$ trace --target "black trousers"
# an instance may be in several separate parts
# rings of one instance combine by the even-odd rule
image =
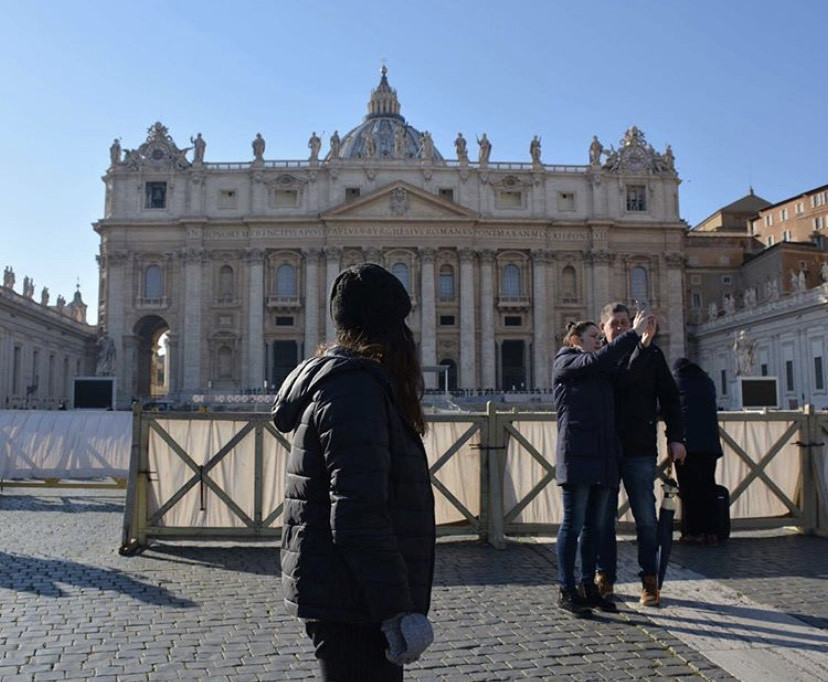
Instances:
[[[684,463],[676,467],[682,503],[682,534],[692,536],[716,534],[717,530],[716,523],[715,479],[716,455],[704,453],[688,453]]]
[[[323,681],[328,682],[401,682],[403,678],[403,667],[395,665],[386,659],[385,652],[387,643],[379,624],[362,624],[313,621],[306,623],[306,630],[313,642],[316,656],[319,662]]]

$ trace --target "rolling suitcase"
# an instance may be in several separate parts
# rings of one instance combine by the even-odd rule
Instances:
[[[730,496],[729,491],[725,486],[719,485],[715,485],[715,504],[716,526],[716,533],[720,542],[728,539],[731,531],[730,510]]]

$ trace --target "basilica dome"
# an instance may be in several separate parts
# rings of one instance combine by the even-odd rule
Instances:
[[[381,70],[381,80],[379,86],[371,92],[367,115],[361,124],[343,136],[336,159],[428,159],[442,163],[443,157],[433,145],[429,132],[423,133],[406,123],[405,119],[400,113],[400,106],[395,89],[391,88],[387,79],[387,69],[384,65]],[[329,152],[328,161],[333,156]]]

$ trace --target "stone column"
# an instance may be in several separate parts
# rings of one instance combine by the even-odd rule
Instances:
[[[600,312],[604,305],[610,301],[610,264],[614,258],[613,254],[607,252],[602,250],[593,250],[587,254],[587,263],[591,265],[592,275],[592,285],[590,295],[588,299],[590,305],[589,310],[589,314],[594,318],[600,316]]]
[[[305,313],[305,357],[314,355],[319,344],[319,286],[318,263],[320,253],[318,249],[313,248],[305,250],[305,263],[306,269],[304,309]]]
[[[685,260],[683,254],[677,252],[666,254],[665,258],[667,270],[666,310],[667,324],[669,331],[669,347],[665,350],[668,356],[668,363],[672,363],[676,358],[685,356],[685,327],[683,298],[684,286],[684,268]]]
[[[330,293],[333,283],[340,271],[340,266],[341,248],[328,246],[324,250],[326,261],[326,278],[325,301],[326,339],[329,342],[335,340],[335,329],[333,321],[330,315],[329,304]]]
[[[264,254],[263,249],[250,248],[245,250],[243,258],[248,277],[248,322],[245,349],[246,362],[244,364],[247,370],[244,388],[252,389],[262,387],[265,378],[264,355],[264,270],[263,262]]]
[[[435,264],[435,250],[431,248],[420,248],[422,286],[421,295],[421,339],[420,343],[422,363],[425,366],[433,366],[437,364],[436,337]],[[432,371],[424,374],[426,388],[435,388],[437,384],[437,376]]]
[[[475,251],[470,248],[462,248],[460,253],[460,365],[459,388],[473,389],[477,387],[476,374],[476,355],[474,288],[474,263]]]
[[[204,250],[197,248],[187,248],[182,255],[184,263],[184,290],[183,294],[184,324],[182,332],[183,342],[183,366],[182,389],[183,393],[196,393],[200,391],[201,346],[202,332],[201,326],[202,310],[202,266],[205,257]]]
[[[547,297],[547,253],[541,249],[531,251],[533,266],[533,372],[534,374],[532,388],[549,389],[549,366],[548,362],[549,352],[548,344]]]
[[[101,324],[115,344],[115,373],[118,379],[118,394],[116,398],[119,407],[128,405],[133,389],[132,383],[133,375],[132,367],[126,364],[124,352],[124,338],[129,332],[125,327],[124,311],[134,309],[135,300],[125,301],[124,294],[132,288],[126,286],[128,278],[127,267],[130,258],[126,252],[114,252],[105,254],[104,265],[106,269],[106,312]],[[139,288],[143,284],[139,282]],[[142,293],[138,290],[137,295]]]
[[[481,371],[482,375],[481,388],[497,388],[496,366],[496,354],[494,328],[494,310],[495,309],[493,279],[494,252],[490,250],[483,250],[480,254],[480,309],[481,331]]]

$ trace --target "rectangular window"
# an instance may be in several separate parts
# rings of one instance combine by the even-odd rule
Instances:
[[[575,194],[571,192],[560,192],[558,195],[558,211],[575,211]]]
[[[514,327],[518,327],[522,326],[522,316],[504,316],[504,326]]]
[[[352,202],[360,197],[360,187],[349,187],[345,189],[345,202]]]
[[[768,376],[768,365],[764,363],[760,365],[760,372],[761,376]]]
[[[813,225],[815,230],[819,230],[823,229],[824,225],[824,218],[823,216],[819,216],[814,218],[813,219]]]
[[[791,234],[790,230],[784,230],[783,233],[783,240],[786,241],[791,241]]]
[[[702,306],[702,298],[700,292],[691,292],[692,307],[695,309],[700,309]]]
[[[764,217],[765,226],[769,227],[773,225],[773,219],[772,214],[768,213]]]
[[[439,318],[439,322],[440,326],[455,326],[455,316],[451,315],[441,315]]]
[[[167,182],[147,182],[145,186],[145,208],[150,209],[162,209],[166,208],[166,204]]]
[[[503,208],[521,208],[523,199],[522,192],[517,190],[502,190],[498,192],[498,207]]]
[[[275,320],[276,326],[294,326],[294,317],[290,316],[277,316]]]
[[[786,385],[786,389],[789,393],[794,391],[794,381],[793,360],[785,360]]]
[[[774,245],[774,237],[773,235],[769,235],[767,238],[767,246],[769,246],[769,247]]]
[[[802,202],[797,202],[795,210],[798,215],[804,213],[804,203]]]
[[[722,369],[720,373],[720,379],[721,383],[720,388],[720,392],[723,396],[728,394],[727,387],[727,369]]]
[[[224,189],[226,190],[219,190],[218,201],[218,209],[233,209],[237,208],[237,194],[236,190]]]
[[[274,191],[274,203],[276,207],[294,207],[298,206],[298,191],[294,189],[278,189]]]
[[[636,186],[628,186],[626,192],[626,211],[647,211],[646,194],[646,190],[645,186],[634,185]]]
[[[732,284],[732,277],[729,275],[722,275],[721,280],[722,284],[728,286]]]
[[[824,390],[825,386],[824,378],[823,361],[821,356],[814,357],[815,386],[815,389],[819,391]]]
[[[690,280],[691,284],[696,285],[700,285],[701,283],[701,276],[696,274],[690,276]]]
[[[784,221],[788,219],[788,208],[784,208],[780,210],[780,221]]]
[[[454,190],[451,188],[439,188],[438,191],[438,196],[443,199],[450,201],[454,201]]]

